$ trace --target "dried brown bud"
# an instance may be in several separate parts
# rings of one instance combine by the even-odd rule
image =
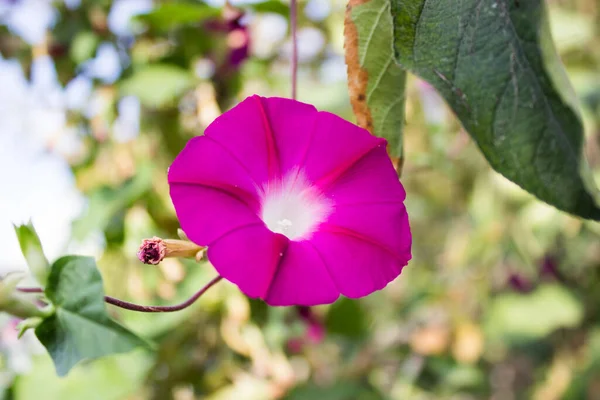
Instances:
[[[137,254],[138,259],[146,264],[158,265],[165,257],[167,248],[164,240],[158,237],[154,237],[150,239],[144,239],[141,245]]]
[[[150,239],[144,239],[137,254],[138,257],[142,263],[155,265],[160,263],[165,257],[194,257],[199,261],[198,255],[202,253],[204,248],[186,240],[165,239],[154,237]]]

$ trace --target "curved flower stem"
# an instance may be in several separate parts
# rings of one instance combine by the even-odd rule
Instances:
[[[210,288],[222,279],[222,276],[217,276],[187,300],[178,304],[170,306],[149,306],[132,303],[109,296],[104,296],[105,302],[121,308],[133,311],[150,313],[171,312],[179,311],[188,307],[192,304]],[[42,293],[44,289],[38,288],[17,288],[18,291],[26,293]]]
[[[295,100],[297,99],[297,81],[298,59],[297,36],[297,0],[290,0],[290,22],[291,28],[292,50],[291,66],[292,91],[292,99]]]
[[[39,288],[16,288],[17,291],[25,293],[43,293],[43,289]]]

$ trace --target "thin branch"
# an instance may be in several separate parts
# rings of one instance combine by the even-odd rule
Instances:
[[[222,276],[218,276],[214,278],[206,285],[184,302],[170,306],[155,306],[151,305],[149,306],[132,303],[109,296],[104,296],[105,302],[121,308],[133,311],[150,313],[171,312],[179,311],[188,307],[192,304],[209,289],[222,279]],[[18,291],[25,293],[42,293],[44,289],[38,288],[17,288]]]
[[[16,288],[16,290],[17,290],[24,293],[43,293],[43,289],[39,288]]]
[[[297,99],[297,81],[298,59],[297,34],[297,0],[290,0],[290,22],[291,28],[292,50],[291,66],[292,84],[292,99],[295,100]]]

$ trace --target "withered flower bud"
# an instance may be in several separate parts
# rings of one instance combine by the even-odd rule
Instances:
[[[138,252],[137,251],[137,256],[139,260],[146,264],[157,265],[165,258],[166,254],[166,245],[163,239],[156,237],[151,238],[143,240]]]
[[[154,237],[150,239],[144,239],[137,254],[139,260],[146,264],[158,265],[165,257],[195,257],[198,259],[199,252],[200,254],[204,248],[186,240],[164,239],[158,237]]]

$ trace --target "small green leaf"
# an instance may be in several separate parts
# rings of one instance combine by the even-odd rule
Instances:
[[[42,323],[43,319],[40,317],[31,317],[22,321],[17,325],[18,333],[18,338],[20,339],[26,331],[30,329],[34,329]]]
[[[402,138],[404,122],[406,72],[396,64],[393,51],[393,24],[389,0],[370,0],[366,2],[359,0],[351,0],[347,9],[344,34],[345,40],[346,61],[348,65],[350,99],[359,125],[375,135],[388,140],[388,151],[401,167],[403,151],[403,142]]]
[[[89,31],[82,31],[75,36],[70,47],[70,57],[76,64],[80,64],[89,59],[93,57],[97,46],[99,42],[99,38],[93,32]]]
[[[483,0],[440,0],[436,1],[416,0],[390,0],[394,19],[396,59],[400,65],[429,82],[439,91],[452,108],[494,169],[537,197],[561,210],[586,218],[600,220],[599,194],[582,151],[584,135],[576,99],[554,46],[550,32],[546,2],[542,0],[513,1]]]
[[[268,0],[263,2],[250,3],[244,6],[251,9],[256,12],[261,13],[273,13],[281,15],[287,18],[289,17],[289,6],[285,4],[278,0]]]
[[[578,326],[583,317],[583,304],[564,287],[557,285],[542,285],[532,293],[524,294],[512,293],[500,295],[494,299],[488,311],[485,327],[488,337],[516,341],[540,339],[560,328]]]
[[[21,250],[33,275],[37,280],[40,285],[45,286],[50,269],[50,265],[43,251],[41,242],[31,222],[25,225],[15,226],[15,231],[17,235]]]
[[[337,334],[351,338],[362,338],[368,331],[368,324],[367,317],[359,301],[357,300],[342,297],[332,305],[327,315],[325,323],[328,333]]]
[[[174,65],[162,64],[155,64],[146,66],[141,69],[134,72],[132,76],[122,82],[120,88],[124,95],[133,95],[138,96],[143,105],[153,108],[157,108],[162,107],[173,101],[181,94],[193,85],[193,78],[189,71]]]
[[[211,18],[217,18],[221,13],[220,9],[211,7],[203,4],[181,3],[167,3],[159,6],[149,13],[136,16],[137,20],[144,22],[159,30],[168,30],[177,26],[201,22]]]
[[[67,256],[59,259],[53,264],[45,292],[47,297],[54,305],[56,310],[54,315],[44,320],[36,329],[36,335],[48,351],[53,360],[59,377],[66,375],[74,365],[83,360],[97,358],[111,354],[127,352],[139,347],[144,347],[148,345],[145,341],[111,319],[106,312],[102,279],[92,257]]]

